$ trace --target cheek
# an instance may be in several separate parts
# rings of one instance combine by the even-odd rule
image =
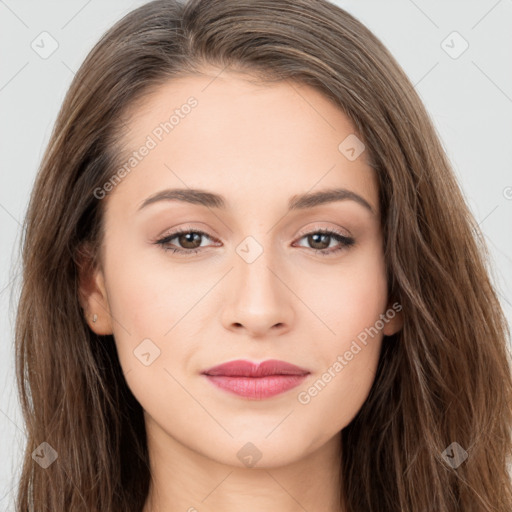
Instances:
[[[190,272],[185,272],[177,265],[171,265],[166,259],[162,250],[158,248],[141,247],[139,242],[134,242],[124,256],[120,257],[120,251],[115,250],[116,244],[112,242],[112,248],[105,264],[105,272],[108,277],[107,288],[111,312],[114,318],[114,333],[124,337],[127,331],[139,336],[160,338],[171,329],[175,322],[184,315],[202,288],[201,281],[192,279]]]
[[[301,292],[308,300],[318,317],[323,320],[323,325],[318,323],[319,332],[322,340],[331,340],[330,346],[344,351],[351,341],[356,338],[368,328],[372,327],[385,311],[387,303],[387,289],[386,270],[383,255],[379,249],[379,245],[376,243],[366,249],[350,254],[337,265],[331,267],[330,271],[323,273],[316,282],[310,278],[304,278],[305,283]]]
[[[163,265],[156,265],[148,257],[152,251],[134,249],[126,252],[121,258],[120,252],[112,248],[105,262],[105,273],[107,277],[107,290],[114,337],[121,365],[125,373],[132,379],[142,371],[141,378],[150,379],[156,376],[155,368],[166,365],[171,342],[179,331],[182,339],[182,328],[187,324],[185,316],[192,303],[196,302],[193,286],[184,282],[183,274]],[[178,343],[172,349],[173,358],[185,357],[179,352],[183,344]]]
[[[308,415],[322,418],[322,423],[331,425],[333,433],[345,427],[357,413],[367,397],[375,378],[382,342],[382,315],[386,313],[387,297],[387,285],[385,267],[382,254],[375,247],[374,251],[360,252],[354,261],[348,259],[329,279],[324,281],[323,294],[317,293],[309,295],[310,302],[323,320],[323,324],[317,322],[318,332],[316,347],[311,347],[321,363],[321,371],[298,394],[298,402],[308,411]]]

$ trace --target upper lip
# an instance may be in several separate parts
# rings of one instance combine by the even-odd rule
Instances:
[[[245,360],[237,360],[231,361],[215,366],[201,373],[212,376],[230,376],[253,377],[259,377],[275,375],[305,375],[310,373],[308,370],[284,361],[276,360],[272,359],[257,363]]]

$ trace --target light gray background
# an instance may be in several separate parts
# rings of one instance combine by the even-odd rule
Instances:
[[[416,87],[432,117],[459,179],[467,200],[485,235],[493,259],[495,283],[508,319],[512,320],[512,33],[512,0],[427,0],[337,0],[337,4],[351,12],[372,30],[393,53]],[[1,238],[0,265],[0,441],[0,510],[13,510],[14,488],[24,439],[23,426],[17,400],[14,377],[13,326],[15,303],[11,298],[19,283],[17,250],[22,220],[34,178],[59,108],[72,78],[88,52],[104,31],[125,14],[146,1],[96,0],[24,1],[0,0],[0,46],[2,53],[0,73],[0,138],[2,145],[0,156],[0,220]],[[58,49],[47,59],[41,58],[30,46],[45,30],[58,42]],[[453,58],[442,48],[450,45],[452,54],[462,48],[463,41],[448,35],[456,31],[469,43],[469,48],[457,58]]]

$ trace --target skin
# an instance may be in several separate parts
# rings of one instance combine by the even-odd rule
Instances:
[[[82,293],[90,327],[99,334],[113,334],[128,385],[144,410],[153,481],[144,512],[169,511],[340,511],[340,431],[353,419],[366,399],[373,383],[384,334],[389,336],[401,328],[401,313],[388,322],[307,405],[298,400],[351,345],[357,336],[389,309],[376,177],[366,160],[366,151],[351,162],[337,147],[355,129],[347,117],[318,91],[304,84],[281,82],[266,86],[250,84],[244,74],[211,69],[197,75],[172,80],[150,94],[134,109],[124,141],[130,151],[140,147],[154,128],[193,95],[199,103],[107,196],[100,267],[82,278]],[[200,372],[217,364],[236,359],[260,361],[278,358],[311,371],[301,386],[266,400],[249,400],[214,387]],[[224,195],[227,205],[225,210],[173,200],[161,200],[138,210],[145,199],[162,190],[174,188],[201,189]],[[349,199],[288,212],[287,203],[292,196],[336,187],[348,189],[367,200],[374,212]],[[153,241],[180,227],[209,233],[196,242],[203,252],[185,255],[168,252]],[[320,255],[307,235],[319,229],[335,229],[355,239],[355,244],[330,255]],[[147,367],[133,354],[140,343],[148,337],[161,352]],[[263,252],[250,264],[235,251],[248,235],[258,242]],[[250,468],[236,454],[251,442],[262,457]],[[176,236],[168,245],[183,248],[195,246]],[[338,240],[326,238],[324,252],[340,247]]]

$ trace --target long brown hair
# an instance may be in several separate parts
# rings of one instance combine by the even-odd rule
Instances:
[[[79,69],[66,96],[39,171],[28,208],[23,241],[23,280],[16,325],[16,364],[18,388],[28,436],[16,503],[18,511],[141,511],[148,495],[150,475],[142,408],[128,389],[111,336],[98,336],[88,328],[79,299],[79,265],[97,263],[102,240],[103,203],[93,192],[110,179],[120,163],[120,141],[129,108],[159,85],[178,76],[199,72],[204,64],[247,71],[262,81],[290,80],[311,85],[328,97],[349,117],[366,146],[379,183],[389,295],[403,306],[404,326],[399,333],[385,339],[372,391],[355,418],[342,432],[341,488],[347,512],[441,512],[478,511],[511,512],[512,487],[508,470],[512,445],[512,381],[507,343],[510,333],[489,275],[491,271],[482,235],[464,200],[432,122],[408,78],[380,41],[353,16],[325,0],[194,0],[185,4],[172,0],[159,0],[147,3],[124,17],[102,37]],[[57,460],[43,470],[31,455],[44,441],[57,453]],[[460,460],[458,465],[449,463],[456,453]]]

